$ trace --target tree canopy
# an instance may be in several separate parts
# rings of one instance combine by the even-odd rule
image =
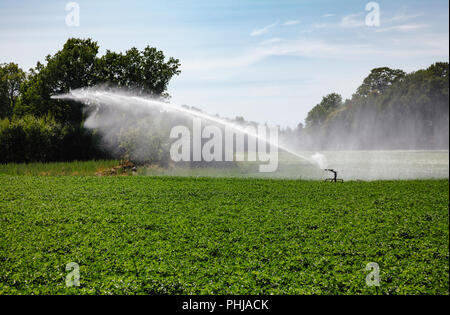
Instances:
[[[181,73],[178,69],[180,65],[177,59],[171,58],[166,62],[163,52],[148,46],[142,52],[136,48],[132,48],[123,54],[112,52],[108,50],[105,55],[98,59],[97,68],[97,81],[102,83],[107,82],[119,87],[125,87],[141,93],[144,93],[161,96],[166,90],[169,82],[172,77]]]
[[[308,114],[306,120],[306,124],[307,128],[319,127],[323,124],[330,113],[342,105],[342,98],[339,94],[333,93],[323,97],[321,102],[312,109]]]
[[[163,52],[149,46],[140,52],[136,47],[126,51],[125,54],[112,52],[108,50],[104,56],[98,57],[99,45],[91,39],[83,39],[71,38],[64,45],[62,49],[53,55],[47,55],[45,64],[38,63],[30,75],[30,79],[22,85],[22,94],[20,106],[15,110],[16,114],[21,115],[29,114],[43,116],[49,113],[59,121],[78,124],[83,121],[82,105],[74,102],[50,99],[52,95],[66,93],[73,89],[101,84],[105,84],[132,89],[136,92],[159,96],[166,96],[165,92],[172,77],[180,73],[178,60],[173,58],[166,61]]]
[[[332,149],[448,149],[449,143],[449,63],[439,62],[426,69],[407,74],[401,70],[382,68],[373,69],[353,96],[342,104],[342,98],[336,94],[329,95],[309,112],[306,122],[307,135],[304,135],[303,143],[308,143],[310,147]]]
[[[0,64],[0,119],[2,118],[11,116],[16,104],[18,98],[20,94],[20,88],[22,84],[26,79],[26,75],[24,71],[20,69],[18,65],[14,63],[7,64]]]
[[[373,69],[368,77],[364,79],[363,83],[357,90],[357,94],[360,96],[367,97],[372,94],[380,94],[384,92],[388,88],[398,81],[405,77],[406,73],[404,71],[396,69],[392,69],[385,67]]]

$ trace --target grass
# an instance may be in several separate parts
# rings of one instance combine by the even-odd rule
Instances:
[[[305,181],[248,179],[159,177],[94,177],[12,176],[0,175],[0,294],[345,294],[449,294],[449,180],[409,181],[350,182],[339,185]],[[65,287],[66,265],[71,262],[80,264],[81,287]],[[377,288],[366,286],[366,264],[376,262],[380,265],[381,286]]]
[[[84,161],[64,162],[42,163],[37,162],[35,163],[18,163],[0,164],[0,174],[9,175],[21,175],[44,176],[82,176],[95,175],[96,172],[103,171],[118,165],[120,162],[116,160],[98,160],[96,161]]]

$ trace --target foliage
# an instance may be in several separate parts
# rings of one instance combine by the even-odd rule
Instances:
[[[18,65],[14,63],[7,64],[0,64],[0,119],[11,116],[16,104],[19,95],[20,87],[25,80],[26,79],[26,75],[24,71],[18,67]]]
[[[124,54],[109,51],[102,57],[97,56],[99,48],[98,43],[90,39],[69,38],[60,51],[46,57],[45,64],[38,62],[35,69],[31,69],[28,78],[16,64],[0,65],[0,119],[5,117],[9,119],[10,132],[16,132],[0,139],[0,146],[6,147],[10,151],[0,153],[0,162],[41,161],[50,161],[98,158],[101,150],[95,132],[86,129],[82,126],[86,118],[83,105],[78,102],[52,99],[51,96],[67,92],[74,89],[102,84],[129,88],[139,93],[167,97],[166,90],[171,77],[180,73],[178,69],[180,65],[178,59],[170,58],[166,63],[164,53],[148,45],[142,52],[133,47]],[[28,141],[22,127],[33,120],[28,116],[37,117],[35,122],[44,123],[51,121],[44,117],[52,117],[52,125],[46,126],[31,124],[40,130],[41,142],[45,140],[42,137],[49,136],[45,141],[46,145],[41,149],[22,155],[24,148],[20,145]],[[62,131],[53,131],[61,134],[52,138],[47,130],[52,130],[58,126]],[[3,139],[9,143],[2,143]]]
[[[360,96],[367,97],[373,94],[381,94],[385,91],[396,82],[404,78],[406,74],[404,71],[396,69],[392,69],[385,67],[373,69],[368,77],[364,79],[363,84],[358,88],[357,93]]]
[[[136,92],[160,96],[167,88],[169,82],[172,77],[181,73],[178,69],[180,65],[178,59],[170,58],[166,63],[163,52],[159,51],[155,48],[148,46],[142,51],[134,47],[124,53],[126,54],[112,52],[108,50],[105,55],[98,59],[97,64],[98,74],[98,81],[108,83],[118,87],[125,87]]]
[[[0,210],[0,294],[322,294],[449,294],[449,210],[448,180],[436,181],[348,182],[341,185],[326,185],[319,182],[159,177],[32,177],[0,175]],[[65,287],[66,265],[72,261],[80,265],[81,287]],[[366,264],[376,262],[380,267],[381,286],[377,289],[366,285]]]
[[[316,149],[448,149],[449,141],[449,63],[436,63],[427,69],[407,74],[400,70],[394,70],[387,68],[380,68],[374,69],[351,99],[346,100],[342,106],[326,107],[322,103],[311,110],[306,121],[306,133],[302,139],[304,144],[308,144]]]
[[[91,157],[103,157],[105,154],[101,152],[100,148],[97,144],[98,140],[91,132],[79,127],[67,125],[65,126],[58,122],[50,116],[39,118],[27,115],[20,118],[15,118],[11,120],[7,119],[0,121],[0,160],[4,163],[14,162],[55,161],[66,161],[72,159],[85,159]]]
[[[327,117],[330,113],[338,108],[342,105],[342,97],[336,93],[332,93],[324,97],[323,98],[320,104],[316,105],[308,114],[306,120],[306,124],[307,128],[311,128],[315,127],[320,126],[324,123]]]
[[[154,164],[158,163],[165,166],[169,161],[169,138],[155,131],[151,131],[141,125],[139,126],[131,127],[127,129],[122,129],[119,135],[118,140],[119,147],[125,152],[124,157],[129,160],[142,164]]]
[[[0,124],[0,160],[7,162],[18,161],[22,162],[37,161],[42,161],[52,157],[49,155],[54,154],[55,150],[54,146],[58,146],[61,142],[64,136],[65,131],[61,125],[49,117],[43,118],[36,118],[33,116],[26,116],[11,121],[4,119]]]
[[[40,116],[50,114],[63,123],[72,123],[77,124],[82,121],[82,110],[81,105],[76,103],[51,99],[52,95],[66,93],[73,89],[94,85],[96,81],[95,67],[98,44],[90,39],[85,40],[81,39],[70,38],[64,45],[63,49],[54,54],[46,56],[46,66],[40,63],[36,66],[35,71],[28,82],[23,87],[23,95],[21,105],[17,110],[17,114],[21,114],[25,113]]]
[[[64,100],[53,100],[50,96],[68,92],[73,89],[103,84],[129,88],[140,93],[150,94],[159,96],[166,91],[168,83],[173,76],[181,73],[178,69],[180,65],[178,59],[170,58],[166,63],[164,53],[148,45],[142,52],[133,47],[124,54],[107,51],[105,55],[101,57],[97,56],[99,48],[98,43],[90,39],[69,38],[63,48],[55,54],[46,56],[46,65],[38,63],[29,80],[23,86],[22,91],[23,95],[21,105],[16,111],[17,115],[26,113],[40,116],[50,113],[60,121],[78,124],[83,121],[82,105],[78,103]]]

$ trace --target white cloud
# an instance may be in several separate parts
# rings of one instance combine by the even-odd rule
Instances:
[[[426,28],[430,26],[426,24],[403,24],[405,25],[400,25],[377,29],[376,32],[398,31],[406,32],[410,31],[414,31],[420,29]]]
[[[356,28],[361,27],[365,25],[365,21],[363,19],[359,19],[359,18],[362,14],[363,13],[360,13],[356,14],[351,14],[344,17],[342,19],[340,23],[340,26],[346,28]]]
[[[325,18],[336,16],[334,15],[336,14],[327,13],[329,14],[325,14],[321,16]]]
[[[346,43],[338,44],[315,40],[285,40],[273,39],[266,41],[266,45],[251,49],[241,55],[229,57],[209,59],[185,60],[182,65],[182,71],[205,71],[210,74],[211,70],[220,69],[233,69],[238,70],[251,65],[261,62],[265,59],[272,56],[292,56],[314,58],[334,59],[341,61],[365,60],[372,58],[400,58],[403,56],[416,57],[436,57],[444,55],[448,55],[448,37],[442,36],[438,36],[423,40],[417,40],[416,38],[411,40],[400,39],[397,44],[380,46],[375,44],[350,44]]]
[[[278,25],[278,22],[276,22],[262,28],[253,30],[250,35],[253,36],[259,36],[265,34],[272,28]]]
[[[290,26],[299,24],[301,22],[298,20],[291,20],[287,21],[282,25],[286,26]]]
[[[393,17],[389,19],[389,21],[394,22],[405,21],[417,18],[423,16],[423,13],[415,14],[411,14],[409,15],[405,14],[401,13],[403,14],[398,14]]]
[[[213,69],[217,69],[238,68],[250,65],[255,63],[261,60],[267,56],[264,50],[257,50],[243,55],[224,58],[204,59],[189,60],[185,60],[181,67],[182,67],[182,71],[192,70],[195,71],[208,71]]]
[[[265,46],[249,50],[243,55],[225,58],[210,59],[208,60],[202,59],[187,61],[182,64],[183,71],[187,70],[200,71],[208,71],[212,69],[220,69],[239,68],[251,65],[261,61],[270,56],[292,56],[322,58],[353,58],[357,56],[367,56],[367,54],[375,54],[379,52],[365,45],[345,45],[329,44],[322,41],[306,40],[291,40],[293,41],[274,42],[272,46],[269,43]]]
[[[277,43],[282,41],[282,39],[280,38],[272,38],[261,42],[260,45],[268,45]]]
[[[312,28],[321,29],[326,28],[330,25],[323,23],[318,23],[311,25],[314,27]]]

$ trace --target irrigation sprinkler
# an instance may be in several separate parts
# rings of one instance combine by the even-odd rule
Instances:
[[[336,171],[332,169],[325,169],[325,171],[333,172],[334,176],[333,178],[329,178],[325,179],[325,182],[339,182],[343,183],[345,181],[342,179],[338,179],[337,177],[337,173],[338,175],[337,171]]]

